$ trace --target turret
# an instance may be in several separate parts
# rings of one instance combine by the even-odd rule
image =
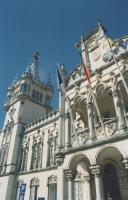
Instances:
[[[41,115],[46,114],[52,110],[51,103],[51,101],[53,93],[53,87],[49,78],[46,84],[41,81],[39,75],[38,65],[39,61],[39,53],[37,52],[33,55],[32,64],[28,65],[25,71],[21,76],[19,80],[17,80],[17,78],[14,79],[10,87],[8,88],[6,100],[4,107],[8,112],[9,108],[19,102],[23,105],[24,103],[24,112],[22,109],[22,118],[22,122],[27,123],[29,123],[37,118],[43,116]],[[34,113],[35,114],[30,115],[28,114],[30,113]]]

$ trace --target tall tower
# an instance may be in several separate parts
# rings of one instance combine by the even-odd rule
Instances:
[[[4,107],[6,111],[6,115],[4,124],[3,129],[0,135],[0,194],[2,195],[0,198],[3,200],[13,200],[13,195],[12,193],[15,182],[15,179],[17,167],[18,157],[21,141],[25,124],[32,122],[36,119],[46,114],[52,110],[51,105],[50,107],[51,100],[53,93],[53,87],[50,80],[48,80],[47,84],[42,83],[39,76],[38,65],[39,58],[39,54],[37,51],[33,56],[32,64],[28,66],[25,72],[21,76],[20,80],[14,79],[10,87],[8,88],[6,100]]]

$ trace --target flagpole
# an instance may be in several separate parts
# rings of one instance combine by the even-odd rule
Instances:
[[[96,109],[98,116],[100,122],[105,135],[106,136],[105,126],[104,125],[101,113],[98,105],[97,100],[93,91],[93,89],[91,83],[92,82],[89,82],[89,86],[93,99]],[[85,66],[82,58],[82,63],[85,68]]]
[[[74,124],[73,114],[71,108],[71,104],[69,98],[66,94],[66,92],[64,80],[61,74],[60,75],[59,65],[58,63],[57,65],[59,74],[57,74],[60,76],[61,80],[60,82],[58,79],[59,84],[59,88],[64,96],[65,96],[65,101],[66,99],[67,104],[71,119],[71,123],[73,130],[73,132],[75,136],[77,143],[78,146],[79,144],[79,140],[78,139],[76,130]],[[60,84],[62,81],[62,85]],[[60,78],[58,76],[56,77]],[[64,88],[61,88],[62,87]]]
[[[106,34],[104,32],[104,37],[105,37],[109,45],[111,52],[113,56],[114,61],[117,66],[118,69],[122,80],[127,93],[128,96],[128,87],[123,75],[120,69],[120,67],[118,63],[114,53],[112,49],[112,46]]]
[[[86,74],[87,72],[87,69],[85,72],[86,67],[84,63],[83,56],[82,58],[82,54],[80,51],[80,56],[82,60],[82,65],[84,69],[85,75],[88,77],[87,78],[88,82],[90,87],[89,86],[93,99],[96,109],[98,116],[100,122],[105,135],[106,136],[105,126],[104,125],[101,113],[98,105],[97,100],[93,91],[93,90],[90,79],[87,73],[87,75]],[[86,59],[86,55],[85,48],[86,50],[85,44],[83,40],[83,37],[81,38],[84,45],[84,50],[83,48],[82,52],[85,52],[85,57]]]

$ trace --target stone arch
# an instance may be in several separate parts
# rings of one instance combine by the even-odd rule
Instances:
[[[109,144],[110,145],[106,145],[100,148],[95,157],[95,160],[96,164],[100,166],[101,171],[101,175],[103,184],[104,196],[105,200],[108,199],[109,196],[108,195],[114,199],[120,200],[121,199],[125,199],[124,196],[127,196],[127,191],[125,194],[124,192],[123,188],[122,190],[122,181],[126,175],[126,172],[123,165],[122,161],[123,161],[125,156],[126,156],[124,151],[120,148],[118,146]],[[127,187],[127,183],[123,186],[123,187]]]
[[[95,89],[97,102],[99,106],[101,114],[102,114],[103,120],[105,122],[112,120],[114,120],[116,117],[116,112],[114,103],[112,95],[112,88],[110,83],[106,84],[106,83],[100,81],[96,86]],[[110,102],[109,104],[107,103]],[[98,120],[98,115],[97,118]]]
[[[48,184],[57,184],[57,176],[55,175],[50,175],[52,176],[48,177]]]
[[[107,159],[107,160],[113,158],[115,154],[117,157],[117,155],[121,158],[123,158],[121,159],[125,158],[126,154],[125,153],[122,149],[123,148],[119,148],[115,145],[104,145],[104,146],[100,148],[96,154],[94,159],[94,163],[98,164],[102,164],[101,163],[103,160],[102,156],[103,158],[104,156],[104,162],[106,158]],[[105,156],[106,153],[106,157]]]
[[[37,177],[33,177],[35,178],[31,179],[30,183],[30,187],[33,186],[39,186],[39,179]]]
[[[85,155],[82,153],[78,153],[74,155],[73,155],[70,160],[68,166],[69,169],[76,170],[78,164],[82,162],[84,162],[88,169],[89,169],[90,164],[91,162],[89,158]]]

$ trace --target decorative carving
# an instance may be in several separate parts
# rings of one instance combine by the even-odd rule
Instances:
[[[39,186],[39,179],[36,177],[32,179],[30,183],[30,187],[33,186]]]
[[[105,135],[103,130],[102,127],[98,127],[96,130],[96,133],[97,139],[102,139],[104,137],[113,135],[116,131],[117,129],[117,123],[111,120],[112,121],[107,121],[109,122],[105,123],[105,131],[106,135]]]
[[[79,130],[76,132],[77,136],[78,142],[77,143],[76,139],[75,134],[72,135],[71,142],[73,147],[78,146],[78,143],[79,141],[79,145],[81,145],[85,143],[87,141],[88,137],[88,128],[81,130]]]
[[[90,168],[93,175],[95,176],[99,176],[100,174],[100,166],[98,165],[92,165]]]
[[[16,110],[14,107],[12,107],[9,113],[10,119],[13,120],[13,116]]]
[[[76,171],[74,170],[69,169],[65,170],[65,176],[68,181],[70,181],[74,180],[74,179],[76,176]]]
[[[57,184],[57,176],[52,175],[52,177],[51,175],[48,179],[48,184]]]
[[[64,154],[59,152],[60,153],[56,153],[55,158],[56,156],[56,162],[58,166],[61,166],[63,164],[65,156]]]
[[[124,160],[122,162],[127,170],[128,170],[128,156],[126,156]]]
[[[100,49],[98,47],[93,53],[92,51],[92,55],[93,61],[96,61],[100,59],[101,55]]]

